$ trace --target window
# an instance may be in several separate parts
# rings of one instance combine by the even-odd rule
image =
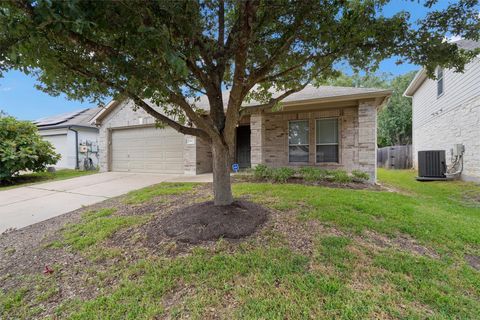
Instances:
[[[444,92],[444,75],[443,68],[439,67],[437,69],[436,79],[437,83],[437,97],[440,97]]]
[[[338,131],[338,118],[327,118],[316,120],[316,163],[327,162],[339,162],[339,154]]]
[[[289,162],[309,162],[309,135],[308,120],[302,120],[300,121],[289,121],[289,134],[288,138],[289,148]]]

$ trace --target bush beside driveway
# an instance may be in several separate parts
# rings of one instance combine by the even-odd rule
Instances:
[[[127,318],[190,318],[267,319],[332,318],[475,318],[480,312],[480,233],[480,186],[462,182],[416,182],[412,171],[380,171],[379,176],[385,190],[359,190],[306,186],[296,184],[234,183],[235,196],[250,199],[270,209],[269,221],[253,235],[243,240],[222,240],[194,245],[174,241],[162,233],[162,221],[178,209],[193,203],[212,199],[209,184],[163,183],[81,209],[63,216],[0,237],[0,268],[2,292],[0,296],[1,317],[28,318],[51,316],[80,319]],[[54,271],[50,274],[42,274],[45,263]]]

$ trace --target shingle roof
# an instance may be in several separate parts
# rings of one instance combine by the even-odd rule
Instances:
[[[52,116],[39,119],[33,122],[38,128],[42,130],[49,129],[60,128],[72,126],[73,127],[86,127],[97,128],[89,122],[101,109],[99,108],[89,108],[87,109],[77,110],[75,111]]]
[[[325,99],[343,97],[359,95],[379,94],[384,93],[388,96],[391,92],[390,90],[374,88],[349,87],[327,86],[322,86],[316,87],[312,85],[308,85],[301,91],[294,93],[282,100],[282,103],[300,103],[304,101]],[[202,96],[199,101],[194,104],[201,109],[209,110],[209,104],[208,99],[206,96]],[[254,99],[243,104],[244,107],[252,107],[261,105],[262,103]],[[227,103],[230,92],[225,90],[222,94],[225,107]],[[273,92],[273,97],[279,96],[282,92]]]
[[[457,44],[458,47],[462,49],[469,50],[473,50],[479,48],[480,48],[480,42],[478,41],[471,40],[467,39],[463,39],[455,41],[453,43]]]

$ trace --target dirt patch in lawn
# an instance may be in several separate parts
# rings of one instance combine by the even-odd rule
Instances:
[[[425,256],[436,259],[440,258],[439,254],[432,249],[422,245],[417,242],[416,240],[409,236],[404,234],[400,234],[396,236],[391,238],[381,234],[371,231],[367,230],[361,238],[365,241],[381,248],[395,248],[413,254]]]
[[[477,191],[479,190],[468,190],[464,191],[462,196],[463,200],[467,206],[474,207],[480,207],[480,192]]]
[[[480,258],[479,256],[471,255],[466,255],[465,258],[469,265],[473,268],[480,271]]]
[[[236,201],[230,205],[222,206],[215,206],[212,201],[195,204],[178,210],[164,220],[161,224],[166,235],[178,241],[189,243],[199,243],[200,241],[217,240],[221,238],[234,239],[239,239],[252,234],[261,225],[266,221],[267,217],[268,211],[260,205],[245,201]]]

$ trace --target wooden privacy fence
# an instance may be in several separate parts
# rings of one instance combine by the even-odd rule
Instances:
[[[397,146],[391,146],[377,149],[377,166],[382,167],[388,169],[408,169],[412,168],[413,164],[412,153],[412,145],[401,145]]]

